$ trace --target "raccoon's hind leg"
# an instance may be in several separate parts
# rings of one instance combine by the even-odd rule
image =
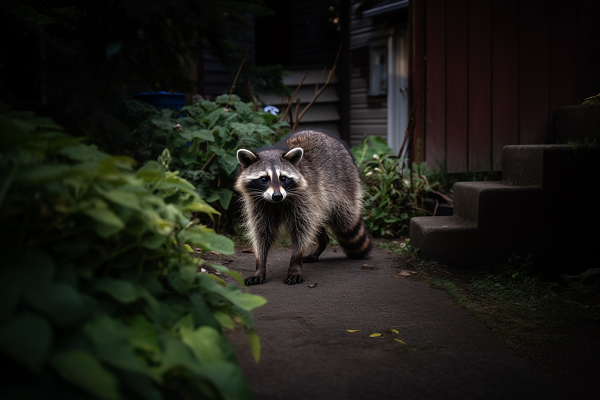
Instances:
[[[370,252],[372,248],[372,240],[361,217],[351,228],[337,226],[333,229],[339,243],[348,257],[358,259],[365,258]]]
[[[326,247],[329,241],[329,237],[327,234],[325,227],[321,227],[318,234],[317,238],[318,242],[317,246],[310,255],[303,257],[303,263],[312,263],[318,261],[319,257]]]

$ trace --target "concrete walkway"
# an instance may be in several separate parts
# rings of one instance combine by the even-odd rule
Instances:
[[[328,247],[317,263],[304,265],[303,272],[306,282],[293,286],[283,284],[291,254],[287,248],[273,250],[268,258],[267,283],[249,287],[247,291],[267,298],[268,304],[254,311],[256,328],[261,339],[262,353],[258,365],[252,360],[244,331],[237,331],[228,334],[235,348],[250,385],[258,400],[337,399],[547,399],[556,398],[531,368],[497,340],[489,330],[457,305],[448,294],[426,283],[393,277],[399,272],[397,260],[377,248],[367,260],[350,260],[337,247]],[[254,272],[254,255],[238,251],[235,255],[221,257],[221,263],[247,277]],[[368,337],[373,333],[383,333],[380,337]],[[347,330],[360,330],[352,333]]]

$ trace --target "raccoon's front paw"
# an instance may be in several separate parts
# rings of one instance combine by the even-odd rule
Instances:
[[[304,280],[301,274],[293,274],[291,273],[287,275],[283,282],[286,284],[290,285],[299,284],[303,282],[304,282]]]
[[[244,281],[245,285],[248,286],[254,285],[263,284],[265,280],[265,277],[255,276],[251,276],[253,277],[246,278]]]

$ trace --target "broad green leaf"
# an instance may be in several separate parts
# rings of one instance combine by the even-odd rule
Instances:
[[[221,265],[206,263],[209,267],[216,269],[218,271],[226,274],[233,277],[239,283],[243,286],[245,286],[243,279],[239,273],[235,271],[232,271]]]
[[[126,304],[134,302],[138,297],[137,290],[132,285],[132,284],[125,280],[121,280],[104,277],[106,278],[101,278],[95,281],[95,290],[103,292],[120,302]]]
[[[132,193],[118,190],[118,189],[109,190],[105,190],[98,185],[94,185],[95,190],[101,195],[105,198],[115,203],[132,209],[139,210],[140,208],[140,202],[138,196]]]
[[[214,310],[213,315],[217,320],[222,327],[225,328],[232,329],[236,326],[229,314],[221,311],[215,311]]]
[[[174,368],[187,368],[195,373],[204,372],[201,368],[199,363],[194,356],[190,348],[187,346],[180,340],[168,334],[163,334],[160,339],[162,343],[162,348],[164,348],[163,356],[160,365],[152,369],[152,374],[155,380],[162,382],[163,375]],[[214,366],[211,362],[210,367]]]
[[[170,268],[167,275],[169,282],[174,289],[179,293],[184,295],[187,294],[190,285],[184,280],[180,274],[179,270],[176,268]]]
[[[267,302],[263,297],[255,295],[244,293],[240,291],[235,285],[230,285],[225,288],[219,286],[215,286],[212,288],[218,287],[219,289],[214,291],[216,291],[228,300],[234,304],[245,310],[250,311],[253,309],[263,305]],[[202,274],[198,275],[202,277]]]
[[[125,226],[122,220],[113,212],[109,209],[105,208],[96,208],[92,209],[88,209],[83,212],[88,215],[93,218],[93,219],[106,225],[118,228],[124,228]]]
[[[206,129],[190,129],[180,133],[180,136],[189,141],[191,141],[194,139],[198,139],[201,141],[214,141],[214,135],[210,130]]]
[[[248,387],[246,379],[243,372],[239,366],[232,362],[217,362],[198,366],[198,374],[212,381],[214,386],[220,391],[220,396],[225,399],[250,399],[254,397]]]
[[[185,166],[187,166],[197,161],[198,157],[192,154],[185,149],[182,149],[179,156]]]
[[[221,115],[223,114],[224,110],[223,108],[219,108],[211,112],[207,117],[208,130],[209,129],[211,129],[215,124],[218,120]]]
[[[184,244],[183,248],[189,253],[194,253],[194,251],[189,245],[185,244]]]
[[[191,348],[198,360],[204,363],[212,363],[226,360],[225,356],[219,344],[224,339],[216,329],[206,326],[202,326],[195,330],[183,329],[181,331],[183,342]]]
[[[147,373],[147,369],[137,357],[128,336],[128,330],[123,322],[119,321],[107,316],[103,316],[96,319],[85,326],[84,332],[94,345],[95,351],[99,358],[114,367],[125,370],[144,374]]]
[[[220,278],[213,274],[208,274],[208,276],[216,282],[220,284],[224,287],[226,286],[225,282]]]
[[[79,292],[69,285],[65,283],[59,282],[33,287],[28,289],[25,296],[28,302],[37,309],[41,311],[60,327],[64,329],[68,328],[81,321],[85,316],[88,310]]]
[[[102,366],[98,360],[89,353],[82,351],[73,350],[69,351],[56,352],[51,356],[50,363],[64,379],[93,396],[105,400],[117,400],[121,398],[118,388],[118,381],[116,377]]]
[[[257,363],[259,362],[261,350],[260,339],[256,333],[253,329],[248,332],[248,336],[252,354],[254,359]]]
[[[225,236],[215,233],[214,230],[205,227],[197,226],[193,226],[180,232],[179,236],[180,240],[189,243],[194,246],[200,247],[202,250],[209,251],[215,251],[224,254],[232,254],[235,252],[233,242]]]
[[[192,184],[185,180],[179,177],[175,176],[171,176],[160,180],[160,181],[156,187],[156,189],[163,190],[168,190],[176,188],[184,192],[189,194],[196,195],[196,189]]]
[[[233,192],[229,189],[225,188],[221,188],[219,192],[220,202],[223,208],[226,210],[228,209],[229,205],[233,195]]]
[[[52,340],[52,330],[50,325],[45,318],[34,314],[26,313],[19,316],[0,327],[0,348],[1,352],[8,355],[23,365],[35,371],[39,371],[49,351]]]
[[[165,173],[164,169],[158,162],[154,161],[149,161],[141,167],[136,173],[136,177],[144,180],[145,181],[152,182],[164,177]]]
[[[153,354],[160,354],[161,351],[156,330],[152,324],[142,315],[137,315],[129,321],[129,339],[134,347]]]
[[[189,204],[185,206],[184,211],[200,212],[208,214],[215,214],[220,215],[220,212],[219,212],[209,205],[207,204],[203,204],[198,202],[194,202]]]

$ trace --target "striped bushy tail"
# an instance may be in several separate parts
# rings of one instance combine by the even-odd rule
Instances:
[[[370,235],[366,228],[362,218],[350,229],[335,229],[334,231],[338,240],[344,251],[349,258],[359,259],[364,258],[369,254],[372,248],[372,240]]]

